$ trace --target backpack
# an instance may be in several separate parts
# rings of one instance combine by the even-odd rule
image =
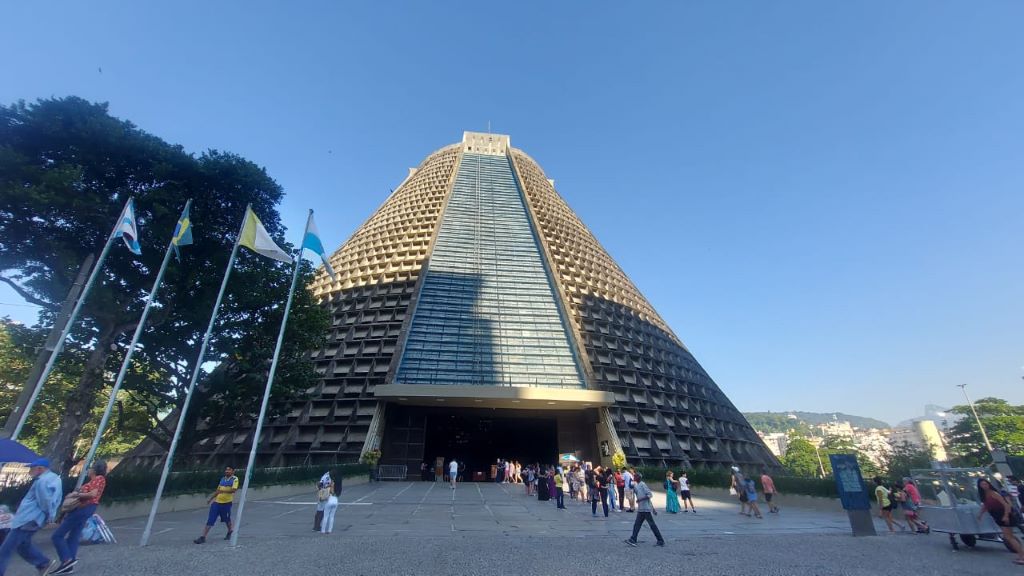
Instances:
[[[94,514],[86,521],[81,534],[80,543],[93,544],[116,543],[116,540],[108,527],[103,520],[98,514]]]

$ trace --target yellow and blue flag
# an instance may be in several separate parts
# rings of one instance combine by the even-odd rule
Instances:
[[[176,257],[180,262],[180,256],[179,247],[193,244],[192,227],[189,215],[191,200],[186,205],[178,221],[172,237],[172,244]]]

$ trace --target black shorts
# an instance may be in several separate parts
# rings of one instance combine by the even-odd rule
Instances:
[[[690,499],[691,497],[691,491],[689,490],[681,490],[680,495],[681,499],[686,500]]]
[[[764,495],[765,502],[769,503],[771,502],[773,497],[773,493],[769,492],[765,492]]]
[[[883,510],[891,512],[895,510],[896,509],[896,505],[895,504],[891,504],[882,508]]]

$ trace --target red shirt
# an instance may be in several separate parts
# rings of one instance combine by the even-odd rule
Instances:
[[[766,474],[761,476],[762,485],[764,493],[768,493],[775,494],[775,488],[774,483],[772,478]]]
[[[95,492],[94,496],[90,498],[84,498],[80,499],[80,505],[98,504],[105,488],[106,481],[104,476],[95,476],[81,487],[80,492]]]
[[[983,506],[991,515],[1001,517],[1005,512],[1005,506],[1004,501],[991,490],[987,491],[984,499]]]

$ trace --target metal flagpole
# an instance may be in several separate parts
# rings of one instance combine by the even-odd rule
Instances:
[[[248,204],[233,247],[213,310],[187,390],[186,395],[172,439],[148,518],[140,542],[140,546],[147,546],[158,508],[172,464],[176,448],[182,432],[191,398],[197,381],[222,300],[239,248],[239,243],[249,210]]]
[[[238,512],[234,522],[230,543],[232,547],[237,546],[238,535],[241,525],[248,488],[251,478],[260,436],[265,415],[282,345],[289,313],[293,300],[294,292],[297,282],[299,268],[302,260],[303,244],[313,212],[309,210],[306,226],[300,241],[293,272],[290,289],[272,361],[252,442],[239,502]]]
[[[105,244],[84,288],[46,364],[24,409],[21,413],[17,424],[10,438],[12,440],[17,440],[43,387],[57,360],[84,304],[91,288],[98,276],[103,266],[105,260],[120,228],[127,206],[131,204],[134,197],[130,197],[126,203],[107,239]]]
[[[83,484],[111,415],[115,402],[130,364],[150,311],[160,286],[174,248],[174,239],[172,238],[168,245],[161,265],[130,344],[114,384],[106,407],[89,450],[83,464],[82,470],[77,479],[75,490],[79,489]],[[192,200],[189,198],[183,211],[184,214],[190,207]]]

